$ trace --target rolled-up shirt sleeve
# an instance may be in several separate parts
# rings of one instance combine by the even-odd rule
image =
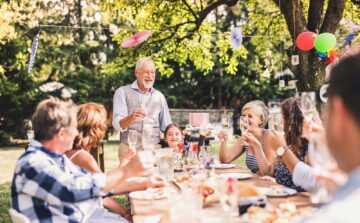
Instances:
[[[172,122],[168,106],[167,102],[164,96],[162,98],[162,106],[161,111],[159,115],[160,130],[163,132],[164,132],[167,126],[172,123]]]
[[[121,87],[117,89],[114,95],[113,102],[113,111],[112,124],[113,128],[119,131],[126,131],[126,129],[122,129],[120,125],[120,120],[124,118],[129,115],[128,113],[128,109],[126,105],[126,100],[124,92],[122,88],[123,87]]]
[[[303,162],[298,162],[295,166],[293,173],[293,181],[296,186],[300,186],[305,189],[305,190],[310,192],[315,191],[318,187],[318,185],[315,179],[313,168]]]

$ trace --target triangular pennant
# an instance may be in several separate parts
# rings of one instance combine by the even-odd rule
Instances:
[[[40,31],[34,38],[33,40],[32,47],[32,51],[30,57],[28,69],[29,74],[32,71],[34,63],[37,50],[38,45],[39,35]]]

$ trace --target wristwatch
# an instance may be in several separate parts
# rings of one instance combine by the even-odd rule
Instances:
[[[282,146],[278,148],[277,147],[276,154],[277,152],[277,156],[282,157],[285,152],[288,148],[289,147],[284,146],[286,147]]]

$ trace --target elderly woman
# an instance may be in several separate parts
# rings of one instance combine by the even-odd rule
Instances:
[[[254,173],[261,175],[273,175],[273,165],[276,160],[276,149],[271,143],[271,138],[276,136],[265,128],[268,118],[268,110],[265,104],[262,101],[257,100],[246,103],[242,110],[242,116],[248,117],[250,130],[242,135],[242,136],[228,151],[227,146],[227,135],[223,131],[218,134],[221,142],[220,149],[220,161],[223,163],[230,163],[245,153],[246,155],[246,166]]]
[[[78,135],[74,141],[73,149],[66,154],[73,163],[86,170],[92,173],[98,173],[102,171],[93,157],[90,153],[92,148],[95,147],[104,136],[107,129],[107,114],[103,105],[95,103],[87,103],[81,105],[77,116],[78,123],[77,125]],[[149,186],[152,187],[163,186],[163,180],[156,177],[152,179],[144,178],[132,178],[121,184],[115,189],[118,191],[127,191],[144,189]],[[105,197],[102,204],[113,212],[121,215],[131,222],[131,217],[127,212],[120,204],[110,197]]]

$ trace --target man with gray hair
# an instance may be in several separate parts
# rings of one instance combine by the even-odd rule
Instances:
[[[122,223],[129,222],[119,215],[108,212],[101,204],[101,197],[122,192],[121,185],[126,184],[126,180],[131,177],[141,175],[145,170],[146,158],[136,155],[125,166],[116,168],[106,174],[100,173],[92,174],[80,168],[74,164],[66,157],[65,152],[72,149],[74,138],[78,135],[77,124],[77,115],[78,109],[76,105],[71,102],[65,102],[55,98],[51,98],[40,102],[33,117],[34,138],[25,152],[17,161],[14,175],[11,187],[11,193],[12,207],[15,211],[19,212],[28,217],[31,222],[118,222]]]
[[[148,57],[143,57],[137,63],[135,69],[136,80],[130,85],[119,87],[116,91],[113,100],[113,117],[112,124],[115,129],[121,132],[120,138],[119,159],[122,165],[127,162],[125,161],[134,154],[134,151],[130,150],[128,143],[128,134],[129,130],[136,130],[138,133],[138,138],[136,148],[141,147],[141,135],[144,125],[154,129],[155,133],[153,141],[154,144],[158,143],[160,139],[160,131],[164,131],[167,126],[172,123],[166,99],[161,92],[153,88],[153,85],[155,81],[156,73],[155,63]]]

